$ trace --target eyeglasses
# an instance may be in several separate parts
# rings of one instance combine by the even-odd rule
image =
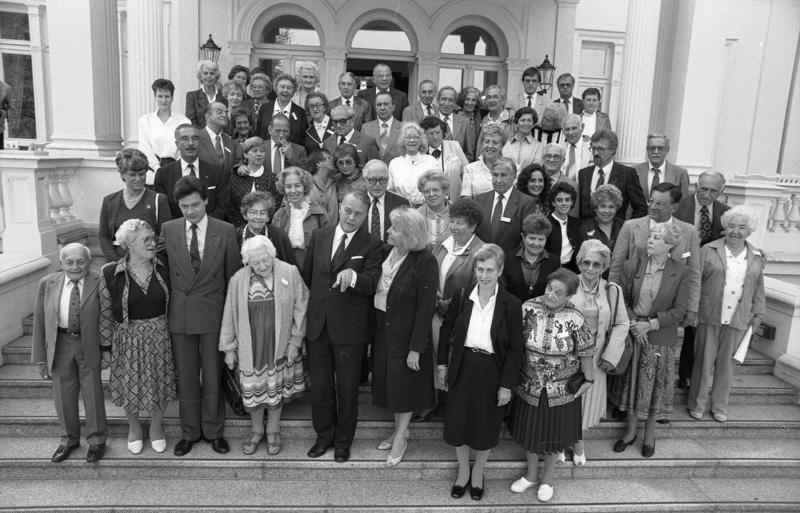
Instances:
[[[558,160],[563,158],[561,154],[545,154],[544,157],[545,160]]]
[[[308,106],[309,109],[315,109],[324,108],[324,104],[322,103],[309,103]]]
[[[251,209],[247,210],[247,215],[251,217],[269,217],[269,212],[265,210],[256,210]]]
[[[647,150],[652,152],[656,151],[663,152],[667,150],[666,146],[647,146]]]
[[[374,76],[377,78],[383,78],[383,79],[387,78],[391,78],[393,76],[389,73],[384,73],[382,74],[378,74]]]
[[[350,159],[338,159],[340,160],[336,160],[336,164],[341,165],[352,165],[355,163],[354,160]]]
[[[388,183],[388,178],[380,177],[382,178],[366,178],[367,182],[371,185],[375,185],[379,184],[383,185]]]
[[[583,267],[589,269],[597,269],[599,270],[603,268],[603,264],[601,262],[588,260],[582,260],[580,263],[581,267]]]
[[[574,84],[570,83],[561,83],[557,85],[560,88],[570,87]]]
[[[343,125],[347,123],[353,117],[346,117],[348,118],[343,118],[332,120],[333,124],[339,125]]]
[[[591,146],[589,150],[593,153],[604,153],[610,150],[609,149],[602,146]]]

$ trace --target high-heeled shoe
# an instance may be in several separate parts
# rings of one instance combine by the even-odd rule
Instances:
[[[391,454],[387,455],[386,462],[387,467],[395,467],[401,462],[408,447],[408,441],[409,440],[405,439],[405,444],[399,456],[397,457],[392,457]]]
[[[485,488],[485,479],[484,479],[481,487],[474,486],[472,483],[472,475],[471,473],[469,482],[470,486],[470,495],[472,499],[477,501],[481,500],[484,494]]]
[[[613,447],[613,452],[620,453],[625,451],[627,447],[634,444],[638,436],[638,434],[629,442],[625,442],[623,438],[616,441]]]
[[[394,434],[378,444],[377,449],[380,450],[390,450],[393,445]],[[404,437],[407,441],[411,432],[407,429],[404,433]]]
[[[462,498],[466,492],[466,490],[470,487],[471,475],[471,470],[467,482],[463,485],[458,485],[456,481],[451,488],[451,497],[457,499]]]

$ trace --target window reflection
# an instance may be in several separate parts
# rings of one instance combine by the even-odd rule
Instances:
[[[378,49],[400,51],[411,51],[411,43],[406,33],[398,26],[392,22],[380,20],[376,20],[365,24],[355,35],[352,42],[352,48],[359,48]]]
[[[284,15],[276,18],[266,25],[262,32],[262,43],[282,45],[283,46],[320,46],[320,41],[318,33],[308,21],[293,15]]]

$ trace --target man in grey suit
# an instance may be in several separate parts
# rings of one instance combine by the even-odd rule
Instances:
[[[473,156],[466,154],[467,148],[467,132],[469,128],[469,121],[463,116],[455,115],[454,108],[456,107],[457,91],[448,85],[440,89],[437,95],[437,102],[439,110],[438,114],[438,118],[446,124],[448,129],[445,134],[445,139],[458,142],[463,151],[464,151],[468,161],[472,161]]]
[[[60,252],[61,271],[47,275],[40,281],[35,302],[32,350],[32,363],[39,363],[42,379],[52,379],[56,410],[63,435],[59,446],[50,459],[54,462],[64,461],[79,445],[80,438],[79,395],[82,394],[86,416],[87,440],[90,445],[86,459],[91,463],[98,461],[104,456],[107,429],[101,375],[101,354],[99,330],[100,309],[98,296],[99,274],[89,268],[91,258],[89,249],[78,242],[64,245]],[[103,368],[110,362],[110,348],[102,348]]]
[[[392,159],[402,154],[405,150],[398,147],[398,140],[401,132],[402,122],[393,116],[394,106],[392,96],[387,93],[378,93],[375,99],[375,111],[377,115],[376,119],[364,124],[362,128],[363,133],[378,142],[380,153],[380,159],[388,164]]]
[[[360,90],[357,94],[371,105],[374,105],[378,93],[387,93],[391,95],[393,100],[393,116],[397,119],[402,119],[402,112],[409,104],[406,93],[392,87],[393,77],[390,67],[383,63],[377,63],[373,69],[373,81],[376,86],[364,90]]]
[[[228,123],[227,107],[223,103],[215,102],[208,105],[204,113],[206,122],[204,128],[199,130],[199,160],[219,165],[223,170],[223,175],[227,178],[232,169],[238,167],[242,159],[240,144],[225,133],[224,129]]]
[[[349,144],[355,147],[362,167],[367,161],[380,157],[380,151],[377,143],[375,139],[355,129],[354,125],[355,111],[350,107],[340,105],[332,109],[331,114],[332,125],[336,133],[335,135],[326,139],[323,143],[323,149],[333,155],[337,147],[342,144]]]
[[[423,79],[418,86],[419,101],[405,108],[402,113],[402,122],[414,122],[418,124],[426,117],[436,115],[438,110],[434,102],[437,91],[437,86],[431,79]]]
[[[668,136],[657,134],[648,134],[646,150],[648,157],[648,161],[639,164],[634,167],[639,178],[640,184],[645,196],[649,196],[652,185],[662,182],[672,183],[679,187],[682,197],[687,197],[689,190],[689,180],[688,173],[685,168],[674,165],[666,160],[670,147],[670,142]]]
[[[352,108],[355,113],[353,121],[353,128],[360,131],[363,124],[373,119],[372,105],[368,102],[355,94],[358,83],[354,74],[348,71],[343,73],[339,77],[338,86],[341,96],[331,101],[329,105],[331,111],[334,107],[341,106],[346,106]]]
[[[170,274],[170,296],[168,320],[177,375],[182,437],[173,450],[176,456],[184,456],[201,437],[211,443],[213,451],[223,454],[229,451],[229,444],[223,437],[225,410],[221,387],[223,358],[218,348],[220,328],[228,281],[240,266],[240,259],[234,226],[206,215],[206,192],[199,180],[190,176],[184,176],[175,183],[174,194],[184,217],[163,224],[161,236],[164,241]]]

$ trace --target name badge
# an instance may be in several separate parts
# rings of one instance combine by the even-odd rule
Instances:
[[[364,257],[360,255],[356,255],[351,257],[351,260],[354,260],[363,259]]]
[[[681,258],[689,258],[691,254],[689,251],[683,253]]]
[[[288,280],[287,280],[284,278],[283,277],[280,281],[284,286],[288,286],[289,284]]]
[[[293,111],[291,114],[292,119],[296,121],[297,121],[297,117],[295,113]]]
[[[212,186],[208,186],[207,189],[208,190],[212,190],[216,189],[216,185]]]
[[[511,218],[507,217],[501,217],[500,220],[502,222],[509,223],[511,222]]]

